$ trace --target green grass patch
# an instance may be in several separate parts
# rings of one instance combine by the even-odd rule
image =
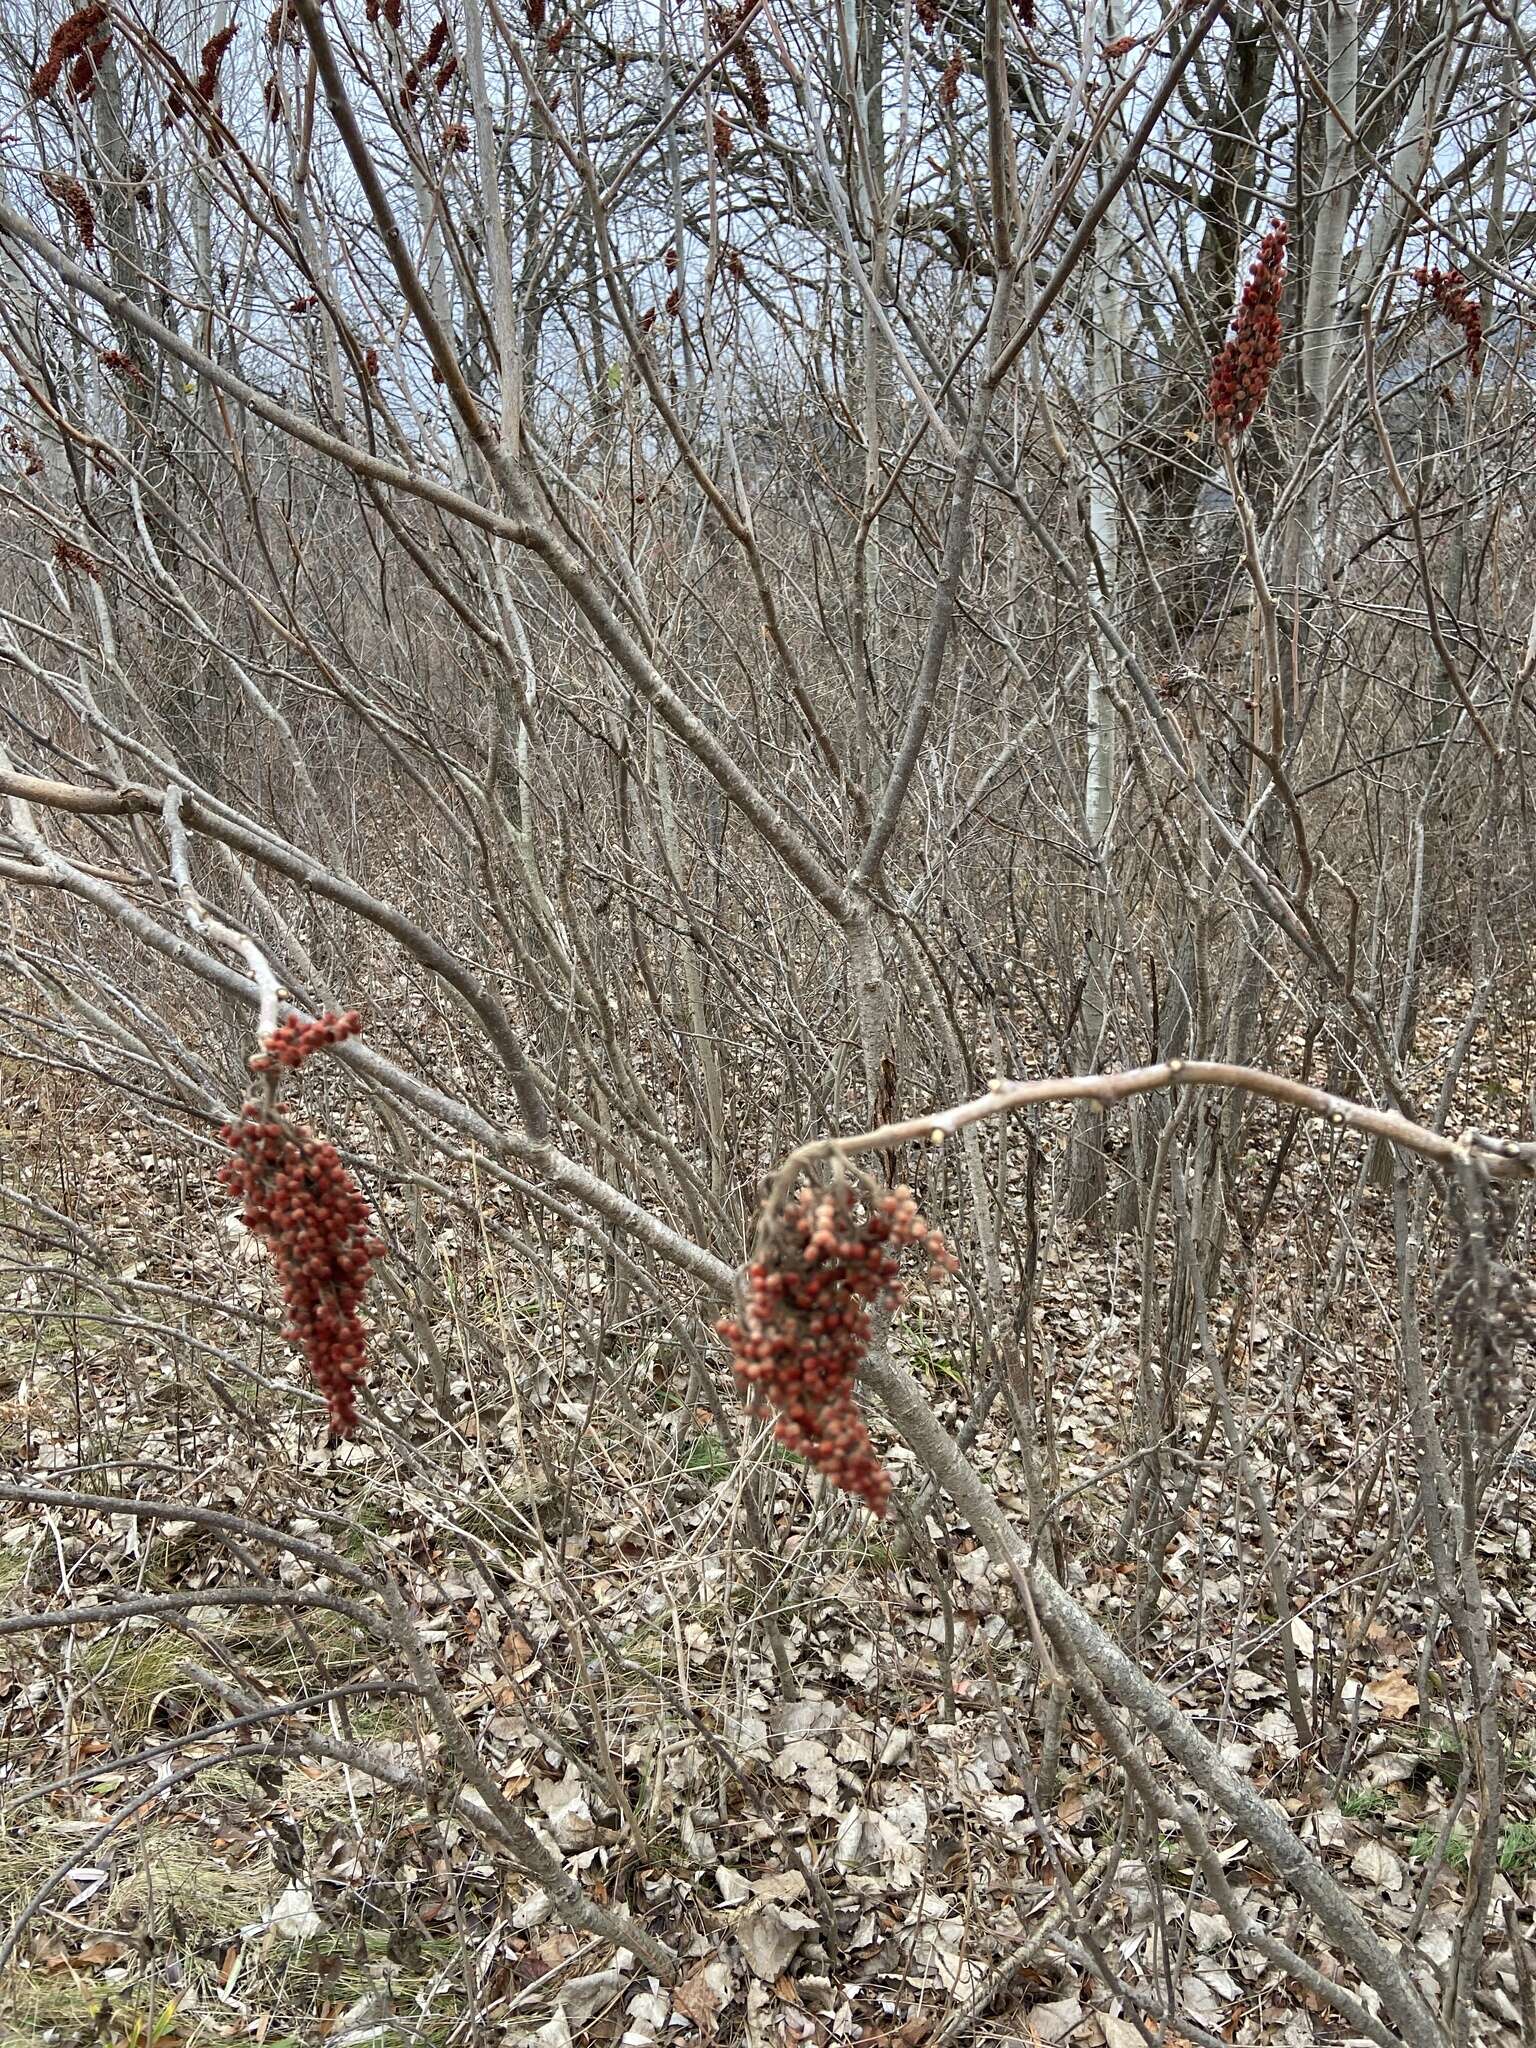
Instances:
[[[1389,1802],[1385,1790],[1373,1787],[1354,1786],[1341,1789],[1338,1802],[1341,1815],[1351,1819],[1365,1819],[1379,1816],[1386,1812]]]
[[[702,1480],[710,1486],[718,1485],[728,1477],[734,1465],[730,1452],[716,1431],[704,1430],[695,1435],[688,1444],[683,1463],[683,1472]]]
[[[1426,1823],[1418,1829],[1409,1845],[1408,1853],[1411,1860],[1420,1864],[1428,1863],[1435,1854],[1440,1832],[1437,1826]],[[1471,1839],[1460,1829],[1453,1831],[1445,1845],[1443,1859],[1448,1867],[1461,1871],[1467,1869]]]

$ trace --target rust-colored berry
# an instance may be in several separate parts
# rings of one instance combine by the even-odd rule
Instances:
[[[1481,309],[1464,273],[1454,266],[1445,269],[1421,267],[1414,271],[1415,281],[1428,292],[1442,317],[1462,330],[1465,343],[1465,359],[1469,373],[1474,380],[1481,375],[1484,343],[1484,333]]]
[[[333,1146],[284,1116],[288,1105],[265,1100],[244,1102],[237,1119],[221,1128],[220,1137],[233,1155],[218,1177],[241,1205],[243,1225],[267,1245],[278,1273],[285,1309],[284,1335],[301,1353],[326,1400],[334,1432],[348,1435],[357,1424],[357,1389],[366,1367],[365,1337],[358,1309],[373,1266],[386,1249],[373,1232],[371,1213],[356,1179]],[[298,1066],[319,1048],[341,1042],[362,1028],[357,1011],[304,1021],[292,1018],[267,1035],[250,1067],[269,1076]]]
[[[736,1380],[758,1410],[774,1414],[774,1438],[820,1471],[833,1485],[863,1499],[877,1517],[885,1513],[891,1494],[890,1476],[879,1460],[857,1402],[857,1374],[870,1346],[875,1310],[897,1306],[902,1296],[901,1255],[916,1248],[926,1252],[933,1275],[954,1272],[957,1263],[938,1231],[930,1229],[908,1187],[863,1195],[842,1187],[803,1187],[762,1225],[757,1253],[747,1267],[741,1313],[717,1323],[717,1332],[732,1350]]]
[[[51,94],[68,67],[70,84],[77,97],[86,98],[94,88],[96,71],[110,41],[109,8],[102,0],[75,9],[53,33],[45,60],[30,80],[30,96],[39,101]]]
[[[1219,438],[1227,441],[1247,430],[1263,404],[1284,349],[1279,310],[1285,279],[1289,228],[1284,220],[1276,220],[1263,238],[1233,320],[1232,331],[1212,366],[1208,389],[1208,406]]]

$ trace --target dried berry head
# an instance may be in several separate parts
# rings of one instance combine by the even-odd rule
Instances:
[[[141,387],[146,383],[143,373],[126,352],[115,348],[100,351],[98,359],[102,367]]]
[[[267,20],[265,33],[268,47],[275,51],[284,43],[296,48],[302,46],[302,30],[296,13],[291,5],[291,0],[276,0]]]
[[[938,103],[944,111],[953,111],[958,102],[958,84],[964,68],[964,57],[957,49],[950,57],[941,76],[938,92]]]
[[[265,1073],[281,1068],[296,1069],[317,1051],[343,1042],[361,1031],[361,1016],[355,1009],[342,1013],[325,1011],[313,1020],[290,1019],[280,1024],[263,1039],[263,1050],[252,1056],[248,1064],[252,1072]]]
[[[1284,349],[1279,310],[1285,278],[1289,225],[1277,219],[1264,237],[1242,293],[1230,335],[1211,368],[1208,390],[1208,406],[1219,438],[1227,441],[1246,430],[1261,408]]]
[[[765,129],[770,123],[771,107],[760,61],[748,37],[740,31],[748,5],[744,2],[736,8],[717,8],[712,18],[716,39],[722,46],[737,38],[730,49],[728,61],[733,65],[738,77],[740,91],[756,124]]]
[[[97,54],[91,68],[92,83],[101,57],[105,55],[108,40],[109,6],[96,2],[74,10],[53,33],[45,59],[30,81],[30,97],[40,101],[52,92],[64,70],[89,50],[96,49]]]
[[[219,69],[224,55],[237,33],[237,24],[232,22],[205,44],[201,54],[201,67],[194,89],[205,104],[212,104],[217,94]]]
[[[1470,375],[1475,379],[1481,374],[1484,343],[1484,331],[1480,304],[1471,291],[1465,274],[1453,266],[1445,269],[1420,267],[1414,271],[1414,278],[1430,295],[1437,309],[1444,318],[1461,329],[1465,342],[1465,357]]]
[[[710,150],[716,161],[723,164],[729,159],[733,148],[733,133],[730,121],[723,113],[717,110],[713,116],[710,134]]]
[[[110,36],[104,33],[79,53],[70,66],[68,81],[71,93],[78,102],[86,103],[95,92],[100,67],[110,47]]]
[[[931,36],[936,30],[939,23],[939,12],[937,0],[914,0],[914,11],[919,25]]]
[[[43,188],[74,224],[84,251],[91,252],[95,247],[95,216],[85,187],[73,177],[46,169],[40,174]]]
[[[333,1431],[347,1435],[357,1423],[357,1390],[366,1366],[365,1336],[358,1311],[371,1271],[386,1249],[373,1232],[371,1214],[357,1181],[332,1146],[301,1125],[290,1123],[271,1099],[276,1070],[296,1068],[322,1046],[337,1044],[360,1029],[360,1017],[352,1011],[308,1020],[290,1019],[268,1035],[249,1066],[269,1077],[261,1101],[246,1101],[237,1119],[223,1127],[220,1136],[234,1157],[219,1171],[222,1183],[241,1204],[244,1226],[267,1245],[278,1274],[286,1310],[285,1336],[300,1350],[327,1403]]]
[[[55,542],[54,557],[59,566],[67,572],[79,571],[98,583],[103,579],[99,562],[83,548],[62,536]]]
[[[731,1348],[738,1383],[759,1411],[773,1413],[775,1440],[804,1458],[832,1484],[863,1499],[876,1516],[884,1515],[891,1493],[891,1479],[876,1454],[857,1402],[857,1375],[871,1343],[874,1313],[900,1303],[902,1253],[915,1248],[925,1250],[934,1274],[953,1272],[957,1264],[939,1232],[928,1227],[909,1188],[854,1191],[841,1181],[830,1187],[805,1187],[761,1220],[740,1313],[716,1326]]]
[[[45,474],[45,465],[41,451],[35,442],[15,428],[7,426],[0,434],[0,443],[20,458],[24,467],[24,474],[29,478]]]

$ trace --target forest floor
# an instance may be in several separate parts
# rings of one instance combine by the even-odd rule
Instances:
[[[603,1274],[569,1250],[538,1281],[428,1206],[388,1218],[445,1276],[428,1309],[385,1300],[425,1391],[389,1429],[331,1446],[312,1404],[298,1405],[262,1259],[152,1118],[114,1129],[15,1072],[0,1095],[6,1183],[49,1209],[0,1209],[0,1466],[37,1484],[210,1505],[333,1542],[342,1558],[388,1564],[486,1767],[597,1898],[624,1903],[683,1957],[676,1988],[551,1919],[545,1898],[495,1860],[464,1815],[283,1744],[284,1721],[235,1729],[220,1672],[269,1702],[304,1700],[304,1724],[431,1770],[438,1738],[398,1671],[347,1615],[221,1602],[231,1558],[190,1522],[11,1505],[0,1518],[0,1593],[8,1617],[134,1601],[152,1611],[0,1640],[0,2042],[186,2043],[693,2042],[1074,2043],[1347,2041],[1338,2021],[1228,1931],[1173,1838],[1126,1832],[1116,1770],[1092,1728],[1070,1717],[1043,1812],[1029,1631],[981,1548],[941,1508],[879,1525],[758,1445],[750,1458],[771,1525],[772,1583],[748,1569],[741,1470],[709,1409],[682,1406],[664,1318],[632,1315],[594,1361],[576,1327]],[[1123,1529],[1135,1474],[1142,1272],[1137,1243],[1054,1226],[1042,1237],[1032,1316],[1060,1549],[1071,1588],[1288,1817],[1386,1936],[1416,1943],[1425,1988],[1452,1954],[1476,1823],[1453,1640],[1424,1626],[1432,1600],[1415,1518],[1412,1440],[1395,1391],[1393,1247],[1386,1199],[1337,1170],[1359,1153],[1304,1127],[1245,1273],[1210,1304],[1246,1424],[1246,1468],[1284,1532],[1298,1726],[1255,1525],[1217,1442],[1150,1597]],[[1526,1436],[1484,1495],[1475,1544],[1497,1634],[1508,1758],[1477,2040],[1519,2041],[1520,1972],[1507,1929],[1536,1909],[1536,1437]],[[892,1339],[957,1426],[974,1393],[963,1299],[919,1294]],[[1536,1027],[1510,1019],[1475,1065],[1461,1115],[1506,1130],[1528,1100]],[[1292,1930],[1292,1904],[1238,1837],[1218,1840],[1231,1884],[1261,1925]],[[1019,1448],[1000,1402],[973,1448],[1006,1503],[1024,1511]],[[1088,1966],[1083,1927],[1052,1922],[1061,1875],[1097,1884],[1087,1930],[1116,1994]],[[1198,1443],[1211,1414],[1193,1371],[1180,1426]],[[208,1601],[165,1617],[150,1597],[208,1587]],[[1283,1120],[1259,1118],[1254,1143],[1260,1183]],[[1298,1938],[1325,1974],[1342,1968],[1312,1927]]]

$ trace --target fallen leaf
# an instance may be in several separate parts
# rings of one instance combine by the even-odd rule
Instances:
[[[1067,1998],[1040,2004],[1032,2008],[1027,2017],[1032,2040],[1052,2048],[1058,2043],[1064,2042],[1083,2017],[1083,2006],[1076,1997]]]
[[[683,2014],[707,2040],[717,2031],[719,2015],[729,2000],[731,1980],[729,1964],[721,1956],[712,1956],[701,1961],[672,1992],[672,2004],[675,2012]]]
[[[313,1938],[322,1932],[324,1924],[314,1907],[312,1895],[303,1885],[291,1884],[279,1897],[267,1918],[266,1926],[281,1939],[299,1941]]]
[[[1420,1704],[1419,1691],[1403,1669],[1386,1672],[1363,1687],[1364,1698],[1377,1708],[1384,1721],[1393,1723],[1401,1721]]]
[[[1401,1888],[1404,1880],[1404,1868],[1399,1858],[1383,1843],[1373,1840],[1367,1840],[1361,1844],[1351,1859],[1351,1870],[1364,1881],[1388,1892],[1395,1892]]]
[[[616,1966],[570,1979],[559,1994],[559,2008],[571,2029],[580,2029],[597,2014],[615,2002],[623,1988],[623,1977]]]
[[[811,1916],[797,1909],[781,1907],[771,1900],[759,1899],[742,1911],[733,1931],[755,1976],[766,1983],[773,1983],[785,1969],[807,1934],[814,1930],[816,1923]]]
[[[1145,2048],[1145,2037],[1131,2021],[1112,2016],[1100,2015],[1099,2023],[1104,2035],[1105,2048]]]

